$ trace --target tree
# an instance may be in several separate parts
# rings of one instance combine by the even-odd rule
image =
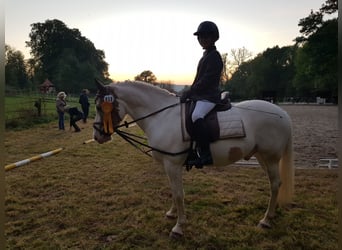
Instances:
[[[39,82],[47,78],[53,81],[57,88],[73,92],[79,92],[81,88],[93,88],[93,79],[96,77],[101,79],[105,79],[109,77],[108,68],[108,63],[104,61],[105,56],[104,52],[96,49],[93,43],[82,35],[78,29],[70,29],[60,20],[55,19],[53,20],[47,20],[43,23],[35,23],[31,25],[32,29],[29,35],[31,41],[27,41],[26,45],[31,48],[30,52],[33,57],[31,63],[31,69],[38,78],[34,79]]]
[[[155,75],[150,70],[146,70],[142,72],[138,75],[134,77],[136,78],[133,78],[138,81],[143,81],[149,83],[155,83],[157,79]]]
[[[299,20],[299,25],[302,36],[295,38],[296,44],[293,46],[284,47],[280,48],[277,46],[268,49],[251,60],[241,62],[239,55],[244,55],[238,51],[231,51],[235,61],[235,69],[231,66],[234,71],[231,78],[228,80],[227,89],[231,92],[232,100],[237,100],[255,98],[263,98],[268,94],[275,94],[278,98],[287,96],[304,97],[313,97],[317,96],[334,99],[337,95],[337,50],[338,32],[337,18],[327,19],[326,15],[334,14],[337,10],[337,0],[327,0],[322,6],[319,11],[312,11],[308,17]]]
[[[245,47],[241,47],[243,48],[233,49],[231,50],[232,58],[233,56],[233,61],[232,66],[236,68],[240,66],[242,63],[246,61],[252,57],[252,52],[248,51]],[[233,69],[234,71],[234,68]]]
[[[325,21],[323,17],[334,13],[337,11],[337,0],[327,0],[322,6],[319,11],[313,12],[312,10],[309,16],[300,20],[298,25],[302,27],[300,31],[303,35],[295,39],[299,47],[297,51],[295,62],[296,68],[296,73],[293,84],[297,91],[303,95],[318,96],[328,98],[332,98],[337,97],[337,92],[338,78],[337,74],[338,34],[338,25],[337,18],[329,19]]]
[[[292,92],[291,88],[294,69],[294,54],[295,48],[291,46],[279,48],[280,47],[276,46],[268,49],[251,60],[242,63],[233,74],[228,83],[228,89],[232,94],[232,98],[240,99],[261,98],[271,97],[273,98],[282,97]]]
[[[30,84],[28,75],[26,71],[26,64],[25,62],[23,53],[12,48],[8,45],[5,45],[5,75],[6,85],[21,89],[26,89],[30,88]]]
[[[301,92],[305,90],[305,94],[315,95],[321,95],[321,97],[332,98],[337,96],[337,89],[338,81],[337,68],[338,62],[337,64],[338,45],[337,47],[338,36],[337,32],[338,28],[337,20],[328,20],[313,34],[308,39],[304,45],[298,49],[295,62],[296,68],[296,73],[294,81],[294,85],[297,90]],[[301,85],[307,86],[305,89]],[[310,92],[308,91],[308,87],[310,87]],[[323,95],[318,93],[324,93]]]
[[[302,36],[296,38],[295,41],[298,43],[302,43],[308,40],[309,37],[318,31],[319,28],[321,28],[324,22],[323,19],[324,14],[326,14],[330,15],[338,11],[338,0],[326,0],[326,1],[319,10],[319,11],[314,12],[312,9],[309,16],[304,18],[300,19],[298,26],[300,26],[301,27],[300,32]]]
[[[223,85],[227,83],[229,79],[232,75],[237,69],[240,65],[248,60],[252,57],[252,52],[248,51],[249,50],[244,47],[236,49],[231,49],[231,61],[229,58],[228,52],[221,55],[223,63],[223,68],[220,81],[221,85]]]
[[[248,99],[249,96],[252,96],[252,94],[248,93],[247,92],[252,89],[247,86],[248,82],[247,80],[249,75],[251,74],[250,71],[250,63],[242,63],[236,70],[232,75],[232,76],[229,80],[226,86],[226,91],[227,89],[230,93],[231,99],[234,101],[236,101],[244,99]]]
[[[223,64],[223,68],[221,74],[220,81],[220,85],[223,86],[226,84],[229,79],[229,73],[228,68],[229,66],[228,53],[223,53],[225,54],[221,54]]]

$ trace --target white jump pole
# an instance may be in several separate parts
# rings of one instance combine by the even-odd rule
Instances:
[[[96,140],[92,139],[90,139],[85,141],[84,140],[83,144],[87,144],[92,142]]]
[[[5,170],[7,171],[12,169],[18,167],[22,166],[34,161],[51,156],[60,152],[65,148],[57,148],[57,149],[43,153],[39,155],[34,156],[30,158],[13,163],[5,166]]]

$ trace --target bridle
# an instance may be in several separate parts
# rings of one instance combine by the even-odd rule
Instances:
[[[122,120],[122,119],[119,114],[119,104],[116,96],[111,94],[105,93],[100,93],[100,92],[96,94],[95,103],[97,112],[101,114],[102,118],[102,122],[94,122],[93,124],[93,128],[101,134],[99,135],[110,136],[115,132],[116,125],[117,126]],[[102,100],[100,108],[97,104],[97,103],[99,99],[103,99]]]
[[[180,105],[180,102],[172,104],[153,112],[134,120],[129,122],[125,121],[121,124],[122,119],[119,114],[119,108],[118,99],[116,96],[109,94],[104,94],[98,93],[95,100],[97,112],[102,113],[102,122],[94,122],[92,127],[102,135],[106,136],[110,136],[114,133],[118,134],[121,137],[128,142],[133,146],[145,154],[151,156],[148,152],[154,151],[171,156],[175,156],[189,153],[192,147],[192,146],[182,151],[174,153],[172,152],[168,152],[151,146],[141,141],[146,141],[146,138],[139,136],[120,130],[123,127],[127,128],[134,123],[147,118],[155,115],[173,107]],[[108,116],[108,111],[110,111],[110,115],[112,119],[111,124],[107,124],[103,117],[106,113]],[[97,106],[97,102],[99,98],[102,98],[103,100],[100,107]],[[145,147],[150,150],[144,151],[140,146]],[[99,128],[98,125],[102,125],[102,129]],[[110,104],[113,107],[110,110]],[[103,110],[107,108],[107,105],[109,110]],[[113,126],[111,131],[110,126]]]

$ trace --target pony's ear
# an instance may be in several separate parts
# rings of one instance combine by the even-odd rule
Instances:
[[[95,83],[97,87],[100,92],[105,92],[106,91],[106,87],[105,86],[101,81],[96,78],[95,79]]]

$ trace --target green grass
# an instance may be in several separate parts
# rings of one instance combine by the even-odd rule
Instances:
[[[262,230],[255,227],[266,211],[269,194],[268,182],[265,173],[259,168],[237,167],[237,166],[205,168],[201,170],[194,169],[189,172],[184,171],[185,206],[188,222],[184,227],[185,236],[182,240],[174,241],[169,238],[169,232],[176,222],[165,218],[165,213],[171,205],[171,194],[168,181],[162,166],[138,151],[116,136],[113,141],[102,145],[96,143],[82,144],[93,136],[91,123],[81,124],[82,132],[59,131],[55,122],[20,131],[7,131],[5,135],[6,165],[59,147],[66,147],[61,153],[6,172],[5,225],[5,234],[8,249],[209,249],[337,249],[337,170],[308,169],[296,171],[296,188],[294,202],[291,208],[277,209],[277,215],[270,230]],[[136,126],[128,129],[135,133],[142,133]]]

